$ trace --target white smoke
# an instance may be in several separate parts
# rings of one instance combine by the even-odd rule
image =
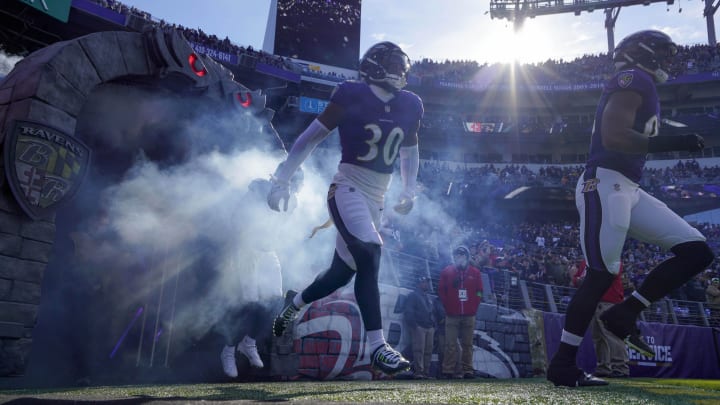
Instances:
[[[194,139],[195,143],[212,144],[217,139],[238,139],[234,146],[222,151],[216,148],[193,149],[184,163],[170,165],[153,161],[141,150],[135,162],[120,180],[104,187],[99,195],[101,219],[89,219],[87,245],[78,247],[86,261],[111,267],[108,272],[127,274],[127,286],[118,286],[116,300],[130,311],[158,299],[165,288],[165,305],[171,305],[168,300],[174,294],[176,277],[178,295],[174,317],[175,340],[179,345],[201,338],[223,320],[227,313],[257,299],[261,291],[273,291],[279,297],[284,288],[301,289],[331,262],[335,233],[327,231],[309,240],[311,229],[328,219],[325,198],[331,174],[305,170],[304,182],[293,211],[279,213],[271,210],[266,203],[267,188],[252,194],[247,187],[256,179],[268,179],[281,160],[280,153],[267,151],[268,139],[258,139],[255,133],[237,133],[242,120],[221,116],[198,117],[174,139]],[[135,103],[133,110],[142,110],[143,116],[156,114],[153,122],[164,122],[166,108],[152,109],[153,103],[133,101],[135,90],[122,95],[115,87],[113,92],[99,92],[103,98],[113,93],[114,98],[93,104],[111,106],[102,113],[94,106],[85,114],[84,135],[103,136],[107,115],[111,115],[114,126],[108,143],[120,151],[157,143],[148,139],[147,122],[123,115],[122,103]],[[282,258],[284,286],[278,284],[278,278],[262,273],[272,269],[256,269],[255,263],[261,252],[272,250]],[[306,167],[315,167],[310,160]]]
[[[13,69],[16,63],[23,59],[23,57],[15,55],[10,55],[6,53],[0,49],[0,77],[5,76]]]
[[[293,212],[281,213],[270,210],[266,202],[267,190],[251,194],[247,187],[257,179],[268,179],[283,157],[268,147],[268,135],[254,130],[257,126],[233,115],[185,113],[198,108],[193,103],[140,90],[118,85],[110,85],[96,90],[78,121],[79,134],[94,147],[98,165],[120,163],[122,176],[91,177],[82,187],[96,189],[97,198],[88,198],[100,216],[84,220],[84,233],[72,235],[80,258],[104,273],[116,317],[135,313],[139,307],[158,314],[164,327],[173,329],[173,351],[179,352],[218,327],[228,314],[270,292],[278,295],[285,289],[303,290],[332,260],[336,233],[334,229],[324,230],[309,240],[310,231],[327,220],[326,193],[340,158],[337,133],[331,134],[323,147],[316,149],[304,166],[304,181]],[[454,219],[444,213],[440,205],[420,196],[411,215],[401,218],[408,238],[413,237],[413,229],[420,224],[437,229],[442,235],[449,234],[456,228]],[[274,251],[280,259],[283,285],[265,269],[255,266],[262,252]],[[387,200],[388,213],[399,195],[400,181],[393,181]],[[134,154],[137,158],[123,169],[121,157]]]

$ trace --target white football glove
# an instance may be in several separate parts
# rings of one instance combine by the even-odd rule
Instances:
[[[268,206],[273,210],[280,212],[280,204],[284,199],[283,211],[287,211],[290,198],[290,185],[288,181],[283,181],[273,177],[271,180],[272,185],[267,197]]]
[[[393,207],[394,211],[399,214],[404,215],[408,214],[412,209],[414,205],[414,201],[415,197],[406,191],[401,194],[399,202]]]

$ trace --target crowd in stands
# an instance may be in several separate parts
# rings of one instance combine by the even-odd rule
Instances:
[[[453,167],[447,162],[443,162],[426,160],[422,162],[419,172],[419,178],[429,194],[461,195],[474,192],[479,196],[501,197],[521,186],[562,187],[573,189],[584,169],[582,165],[560,166],[551,165],[541,166],[535,171],[524,165],[517,164],[499,165],[490,164],[476,165],[457,165]],[[645,168],[639,185],[648,192],[663,200],[675,198],[718,198],[713,185],[720,184],[720,166],[701,167],[696,160],[677,161],[674,166],[661,169],[655,168]]]
[[[251,46],[239,46],[231,42],[230,38],[221,39],[214,35],[205,33],[200,29],[189,28],[159,20],[154,20],[150,14],[134,7],[129,7],[116,0],[91,0],[98,4],[123,14],[137,16],[164,27],[176,28],[182,31],[188,39],[219,51],[238,55],[247,54],[257,57],[264,63],[296,72],[333,81],[344,81],[346,76],[331,72],[325,72],[294,63],[283,57],[253,50]],[[584,55],[569,61],[550,59],[542,63],[522,64],[525,74],[516,76],[524,78],[528,83],[557,84],[566,84],[596,82],[602,81],[612,73],[613,66],[608,53],[594,55]],[[502,71],[500,64],[489,65],[475,61],[435,61],[426,58],[413,63],[410,73],[416,80],[410,80],[411,83],[423,83],[434,80],[440,80],[458,83],[467,83],[479,80],[487,80],[487,75],[478,74],[484,69],[489,68],[494,71]],[[671,76],[717,71],[720,67],[720,50],[717,46],[699,45],[679,46],[679,53],[671,68]],[[322,10],[332,10],[332,17],[345,24],[351,24],[359,18],[349,6],[338,3],[341,7],[323,7]],[[493,84],[508,84],[510,79],[509,74],[494,75]]]
[[[134,15],[141,18],[148,20],[152,20],[152,15],[149,13],[132,6],[128,6],[116,0],[91,0],[95,3],[99,5],[124,15]]]
[[[600,82],[608,78],[614,71],[614,66],[608,53],[594,55],[584,55],[569,61],[552,59],[539,63],[520,65],[525,72],[521,75],[516,75],[512,80],[527,80],[529,84],[533,83],[552,84],[566,84]],[[424,80],[437,80],[450,81],[459,83],[472,82],[483,76],[478,73],[490,65],[471,61],[450,61],[438,62],[428,59],[424,59],[415,63],[410,72]],[[671,76],[675,77],[686,74],[693,74],[717,71],[720,67],[720,51],[719,46],[699,45],[679,46],[679,52],[670,69]],[[506,74],[497,76],[496,84],[508,84],[511,79],[510,75]]]
[[[448,229],[425,223],[405,225],[390,218],[383,231],[387,248],[426,259],[439,268],[451,261],[449,246],[468,245],[472,256],[471,262],[486,272],[508,271],[527,281],[565,287],[578,287],[578,280],[576,276],[581,265],[582,254],[579,242],[579,224],[575,222],[507,222],[498,217],[496,221],[479,224],[464,221]],[[573,188],[582,170],[582,166],[544,166],[534,171],[525,166],[509,165],[502,168],[490,165],[472,168],[451,168],[446,164],[425,161],[421,166],[420,181],[425,188],[425,193],[446,192],[450,182],[473,182],[494,185],[486,190],[509,190],[525,185],[552,185]],[[676,185],[714,182],[720,173],[720,167],[700,167],[697,161],[687,160],[664,169],[645,169],[644,181],[649,189],[662,193],[660,199],[689,197],[664,191],[668,185]],[[669,256],[657,247],[629,238],[624,249],[623,262],[625,270],[624,283],[629,290],[642,281],[653,267]],[[699,275],[684,287],[673,292],[669,298],[705,302],[705,291],[712,278],[720,276],[720,262],[715,262],[709,270]],[[720,252],[720,225],[703,223],[696,225],[707,238],[715,252]]]
[[[188,41],[228,54],[233,54],[238,56],[247,55],[256,59],[258,63],[263,63],[284,69],[294,71],[301,68],[287,58],[270,54],[261,50],[256,50],[251,46],[240,46],[232,42],[227,35],[223,40],[213,34],[208,34],[199,28],[195,29],[178,24],[167,22],[162,19],[154,19],[151,14],[133,7],[129,7],[116,0],[91,0],[96,3],[119,13],[126,15],[133,15],[145,19],[148,23],[156,25],[165,30],[177,30],[181,32]]]
[[[559,223],[525,222],[513,224],[498,222],[473,226],[468,224],[461,225],[450,231],[450,235],[442,234],[439,229],[428,229],[412,236],[401,229],[395,233],[400,242],[390,241],[389,248],[401,249],[405,253],[423,257],[438,265],[430,271],[436,272],[445,264],[450,262],[448,246],[456,246],[449,240],[467,245],[471,253],[471,263],[486,273],[507,272],[529,282],[575,288],[579,286],[578,272],[583,265],[583,258],[579,243],[579,224],[569,222]],[[625,271],[623,282],[629,292],[642,282],[650,270],[673,254],[661,251],[659,247],[628,238],[624,250],[622,259]],[[672,292],[668,297],[674,299],[704,302],[706,289],[712,278],[720,277],[720,262],[715,262],[708,270],[700,274],[682,288]],[[720,225],[703,223],[696,225],[716,252],[720,249]]]

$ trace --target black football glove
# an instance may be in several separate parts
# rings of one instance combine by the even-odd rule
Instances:
[[[653,153],[660,152],[679,151],[698,152],[704,149],[705,145],[704,138],[696,133],[691,133],[675,136],[653,136],[648,139],[648,152]]]
[[[696,133],[691,133],[689,134],[681,135],[685,138],[686,146],[686,150],[689,152],[697,152],[702,151],[705,147],[705,143],[704,138],[700,135]]]

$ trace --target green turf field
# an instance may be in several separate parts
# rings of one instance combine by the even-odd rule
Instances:
[[[602,404],[720,404],[720,380],[674,380],[638,379],[612,380],[611,386],[575,389],[553,387],[543,379],[513,379],[507,380],[444,381],[414,381],[292,382],[213,384],[163,385],[51,389],[41,390],[0,390],[0,403],[100,403],[105,402],[125,404],[138,403],[169,403],[226,402],[251,403],[296,402],[317,404],[338,402],[345,403],[424,403],[457,404],[575,404],[579,405]]]

